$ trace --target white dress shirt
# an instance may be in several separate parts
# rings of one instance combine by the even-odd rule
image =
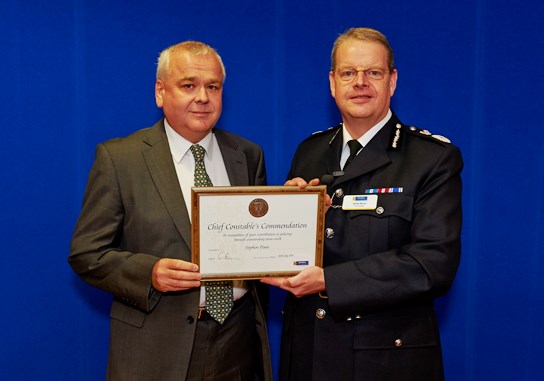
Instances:
[[[192,218],[191,213],[191,189],[194,185],[194,172],[195,164],[194,157],[190,149],[193,144],[174,131],[164,118],[165,129],[173,161],[179,182],[190,219]],[[206,152],[204,157],[204,161],[207,173],[214,186],[230,186],[227,170],[216,138],[213,133],[210,133],[196,144],[202,145]],[[233,281],[233,291],[234,301],[243,296],[248,290],[243,281]],[[204,306],[205,302],[205,286],[201,286],[200,306]]]

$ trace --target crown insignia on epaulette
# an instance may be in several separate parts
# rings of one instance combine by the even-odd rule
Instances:
[[[451,143],[451,141],[447,138],[443,136],[439,135],[434,135],[433,133],[432,137],[440,141],[447,143]]]

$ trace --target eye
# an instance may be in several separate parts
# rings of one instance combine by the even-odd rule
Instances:
[[[184,83],[186,84],[182,84],[182,87],[186,89],[190,89],[194,88],[194,84],[190,83]]]
[[[369,69],[365,71],[366,76],[369,78],[379,80],[377,79],[382,79],[383,77],[384,76],[382,71],[378,69]]]
[[[338,72],[341,79],[347,80],[351,79],[355,77],[357,72],[354,69],[348,68],[344,69],[340,69],[339,72]]]
[[[210,90],[217,91],[221,88],[217,85],[208,85],[207,88]]]

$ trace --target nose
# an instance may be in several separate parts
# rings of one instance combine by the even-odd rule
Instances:
[[[207,89],[205,86],[201,86],[198,90],[195,98],[196,102],[201,103],[207,103],[209,99]]]
[[[362,70],[359,71],[358,70],[356,76],[355,81],[355,85],[358,86],[364,86],[366,83],[367,78],[365,72]]]

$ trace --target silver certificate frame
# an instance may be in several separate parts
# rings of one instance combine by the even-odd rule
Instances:
[[[322,267],[326,186],[309,186],[303,189],[293,186],[256,186],[236,187],[195,187],[191,188],[192,238],[192,261],[198,265],[203,280],[261,279],[267,277],[286,277],[295,275],[305,268],[312,266]]]

